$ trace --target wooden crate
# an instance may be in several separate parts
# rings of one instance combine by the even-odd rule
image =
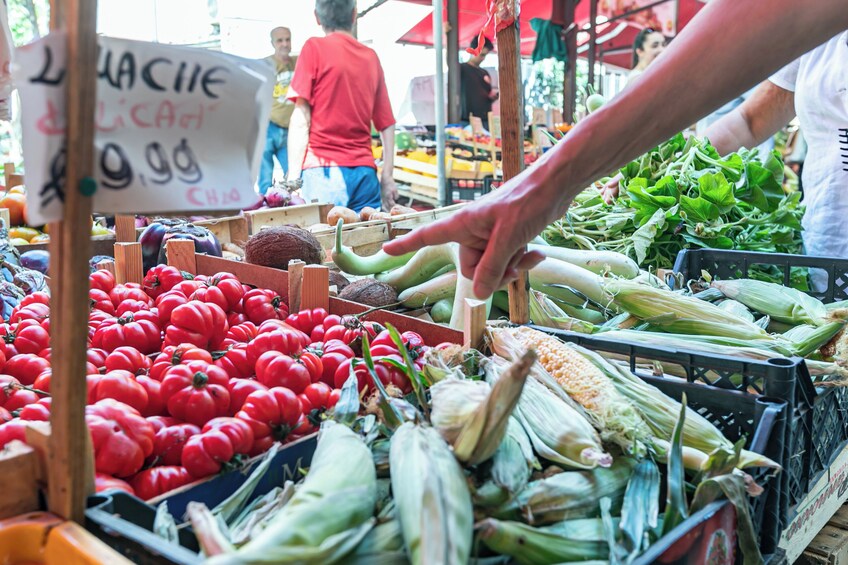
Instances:
[[[112,256],[116,239],[114,235],[91,236],[91,255],[105,255]],[[34,250],[49,250],[49,242],[39,243],[14,246],[21,253]]]
[[[294,225],[302,227],[309,227],[316,224],[326,223],[329,211],[333,208],[332,204],[311,203],[302,205],[243,212],[247,222],[248,235],[255,234],[264,227],[275,227],[285,225]]]

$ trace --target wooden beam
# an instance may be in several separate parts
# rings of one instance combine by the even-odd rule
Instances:
[[[485,302],[473,299],[465,299],[464,312],[463,349],[478,349],[482,347],[483,343],[487,315]]]
[[[296,313],[301,310],[303,275],[305,264],[302,260],[291,260],[288,265],[288,301],[290,314]]]
[[[508,288],[509,304],[509,317],[511,322],[518,324],[526,324],[530,322],[529,303],[529,280],[527,271],[521,271],[518,278],[509,284]]]
[[[115,272],[116,282],[120,284],[133,283],[141,283],[144,277],[142,251],[140,243],[117,243],[114,245],[115,267]]]
[[[193,274],[197,272],[195,249],[194,241],[188,240],[171,239],[166,242],[166,253],[168,265],[173,266],[180,270]]]
[[[309,309],[322,308],[329,311],[329,271],[328,267],[321,265],[309,265],[304,268],[303,273],[301,309]]]
[[[461,91],[459,54],[461,50],[459,43],[458,0],[446,0],[447,8],[446,58],[448,71],[447,78],[447,114],[449,123],[458,123],[461,119]]]
[[[565,37],[567,56],[567,60],[564,79],[563,116],[565,123],[574,124],[574,116],[576,109],[577,85],[577,76],[576,72],[577,58],[577,43],[576,45],[577,29],[575,19],[575,11],[578,0],[563,0],[565,5],[564,24],[566,32]]]
[[[135,217],[131,215],[117,215],[115,218],[115,233],[117,242],[133,243],[138,240],[135,224]]]
[[[89,313],[88,298],[89,283],[87,274],[91,248],[90,221],[92,210],[91,198],[82,194],[80,185],[93,183],[97,47],[96,32],[97,0],[68,0],[50,3],[63,18],[62,26],[67,33],[67,62],[65,80],[67,114],[65,195],[63,221],[51,226],[51,279],[52,373],[51,390],[53,401],[51,412],[52,433],[50,439],[48,490],[49,511],[82,524],[87,496],[91,493],[94,472],[92,459],[86,455],[90,440],[84,414],[86,399],[86,333],[78,330],[86,327]]]

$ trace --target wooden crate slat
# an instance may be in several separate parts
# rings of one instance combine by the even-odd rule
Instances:
[[[398,181],[412,185],[417,185],[429,188],[429,189],[438,190],[438,179],[425,176],[424,175],[396,169],[393,174],[393,178]]]
[[[273,227],[291,224],[304,227],[326,222],[327,214],[332,207],[331,205],[315,203],[301,205],[244,212],[247,221],[248,233],[255,234],[263,227]]]

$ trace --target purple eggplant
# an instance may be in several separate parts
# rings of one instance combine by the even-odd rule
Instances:
[[[187,224],[184,220],[164,218],[159,218],[150,223],[147,228],[143,231],[139,239],[142,247],[143,267],[145,272],[157,264],[160,250],[162,246],[162,241],[168,229]]]
[[[49,252],[45,250],[31,250],[21,254],[20,261],[21,266],[30,269],[35,270],[43,274],[47,274],[49,266]]]
[[[163,264],[167,263],[166,248],[167,241],[174,239],[180,239],[193,240],[196,252],[218,257],[222,257],[222,249],[220,244],[214,234],[204,227],[196,226],[192,224],[185,223],[180,225],[171,227],[167,229],[161,241],[160,248],[157,259],[159,264]]]

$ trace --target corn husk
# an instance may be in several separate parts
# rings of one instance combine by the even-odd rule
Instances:
[[[395,431],[391,441],[390,462],[392,487],[406,550],[412,565],[431,564],[457,565],[467,563],[470,557],[473,533],[473,511],[471,498],[463,471],[446,443],[435,429],[417,425],[407,422]]]
[[[605,284],[605,290],[613,304],[641,319],[673,333],[708,335],[735,338],[745,340],[770,340],[769,335],[760,327],[731,313],[726,311],[711,303],[677,293],[621,279],[610,279]]]
[[[730,299],[726,299],[717,304],[718,307],[739,317],[740,318],[753,323],[755,320],[754,316],[746,306],[740,302]]]
[[[478,527],[478,537],[489,549],[503,555],[508,555],[514,558],[516,562],[522,565],[550,565],[567,562],[608,559],[609,551],[608,543],[603,539],[591,539],[581,535],[567,536],[548,528],[538,528],[514,521],[504,521],[490,518],[483,521]],[[591,523],[600,522],[592,519]]]
[[[821,325],[826,322],[828,314],[827,310],[823,303],[815,298],[795,289],[781,285],[752,279],[737,279],[733,280],[716,280],[711,283],[712,287],[718,289],[726,296],[743,304],[753,310],[769,316],[770,318],[784,323]]]
[[[513,417],[508,424],[507,433],[493,458],[493,463],[491,473],[493,482],[513,495],[525,487],[529,481],[533,468],[538,468],[539,464],[534,453],[531,442],[519,421]]]
[[[534,449],[544,459],[575,469],[591,469],[597,466],[609,467],[612,463],[612,456],[605,452],[598,434],[589,421],[550,391],[546,386],[532,378],[526,384],[516,409],[516,416],[530,439]],[[488,379],[498,381],[500,372],[510,363],[502,358],[494,356],[486,366]]]
[[[600,499],[608,496],[612,502],[613,512],[617,512],[620,508],[629,479],[635,466],[635,460],[625,457],[618,457],[610,468],[598,467],[590,471],[570,471],[559,473],[547,478],[531,482],[511,501],[492,512],[492,516],[499,519],[522,520],[532,525],[543,524],[552,524],[564,520],[598,517],[600,513]]]
[[[453,379],[442,380],[431,387],[432,408],[431,421],[453,448],[457,459],[470,465],[476,465],[492,457],[506,434],[508,419],[519,401],[531,366],[535,361],[535,353],[528,352],[513,365],[504,370],[503,378],[491,386],[485,382]]]
[[[373,514],[376,501],[376,473],[371,452],[359,436],[343,425],[328,421],[323,424],[309,472],[290,500],[260,534],[236,552],[218,556],[209,561],[211,565],[254,563],[280,563],[327,564],[339,562],[358,545],[373,527]]]

